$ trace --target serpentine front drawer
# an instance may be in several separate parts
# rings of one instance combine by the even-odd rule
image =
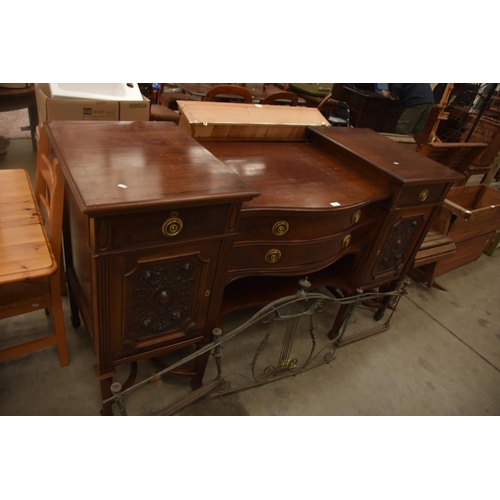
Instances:
[[[242,211],[238,225],[238,234],[235,239],[236,242],[263,241],[269,240],[277,243],[289,241],[311,240],[328,237],[349,230],[353,230],[365,223],[376,221],[380,214],[382,202],[376,202],[365,206],[360,205],[346,209],[338,208],[334,211],[312,211],[308,213],[302,212],[299,216],[291,211],[279,213],[276,211],[271,215],[249,211]]]
[[[345,254],[358,250],[370,240],[375,224],[368,223],[360,226],[353,230],[348,230],[330,237],[298,242],[288,242],[284,241],[235,244],[233,248],[229,269],[229,273],[232,278],[236,275],[255,274],[279,274],[283,272],[292,272],[295,268],[299,271],[318,270],[333,262]]]

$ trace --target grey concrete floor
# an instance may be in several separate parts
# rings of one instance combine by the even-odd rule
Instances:
[[[440,277],[439,281],[448,291],[430,289],[411,280],[407,295],[401,299],[388,331],[338,349],[333,361],[296,376],[219,397],[207,396],[176,413],[181,416],[228,415],[320,415],[324,416],[389,415],[500,415],[500,248],[490,257],[483,254],[477,261]],[[99,386],[92,370],[95,358],[83,326],[75,330],[71,325],[67,300],[64,296],[66,327],[70,358],[70,366],[60,369],[55,347],[0,363],[0,415],[99,415],[101,406]],[[188,380],[165,375],[161,381],[152,383],[126,397],[128,415],[153,415],[189,392]],[[252,356],[263,336],[263,325],[225,344],[223,355],[223,369],[233,388],[241,387],[247,379]],[[42,311],[0,321],[0,348],[18,339],[29,339],[49,329],[50,321]],[[0,168],[23,168],[34,173],[35,157],[28,139],[11,140],[6,159],[0,163]],[[357,311],[351,326],[353,330],[376,326],[367,311]],[[256,311],[248,310],[226,317],[223,330],[230,331]],[[327,325],[334,311],[330,307],[318,321],[318,345],[325,341],[323,325]],[[150,362],[140,362],[137,381],[155,374]],[[122,382],[127,376],[127,366],[119,367],[117,378]],[[211,380],[216,371],[211,360],[205,380]],[[176,353],[164,360],[170,362],[182,354]]]

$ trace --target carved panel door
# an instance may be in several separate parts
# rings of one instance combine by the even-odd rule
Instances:
[[[397,210],[388,216],[394,218],[394,222],[390,227],[389,232],[381,238],[376,246],[376,254],[374,264],[368,277],[367,275],[367,283],[373,283],[386,282],[403,276],[411,263],[412,256],[416,251],[419,244],[422,238],[426,227],[434,208],[432,207],[424,207],[419,210]]]
[[[111,296],[121,303],[113,304],[112,310],[118,311],[113,320],[116,326],[111,333],[112,337],[111,347],[113,359],[117,360],[126,357],[165,348],[172,344],[190,343],[196,338],[203,336],[207,314],[213,293],[213,288],[220,245],[220,241],[205,242],[172,246],[167,249],[123,255],[113,258],[112,266],[113,286],[118,287]]]

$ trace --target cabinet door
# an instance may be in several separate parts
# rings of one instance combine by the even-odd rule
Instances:
[[[186,345],[203,336],[207,314],[213,292],[212,287],[214,282],[220,245],[220,241],[213,241],[168,247],[162,251],[135,253],[113,257],[111,266],[113,278],[111,296],[112,306],[115,312],[112,317],[115,328],[110,328],[112,356],[115,361],[125,357],[138,356],[143,353],[158,350],[166,351],[170,347]]]
[[[390,214],[388,219],[393,219],[393,223],[390,225],[388,230],[380,238],[375,250],[376,252],[375,261],[370,273],[367,277],[367,283],[372,283],[387,282],[400,277],[405,274],[423,237],[426,227],[434,208],[432,207],[424,207],[419,210],[395,210]]]

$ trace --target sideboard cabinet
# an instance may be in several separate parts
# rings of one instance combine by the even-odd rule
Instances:
[[[294,140],[210,138],[194,139],[187,131],[167,122],[84,122],[58,121],[45,124],[53,150],[60,162],[66,178],[64,231],[65,257],[73,324],[77,326],[82,317],[97,359],[95,367],[104,400],[111,396],[110,387],[117,365],[154,357],[190,345],[201,346],[211,341],[212,331],[226,310],[268,300],[270,291],[278,297],[286,293],[286,283],[307,275],[313,284],[339,286],[348,294],[360,287],[394,287],[403,279],[426,232],[435,210],[443,201],[450,186],[460,177],[455,172],[368,129],[337,129],[326,126],[303,127],[300,137],[294,132]],[[197,384],[201,383],[207,358],[200,358],[193,372]],[[345,318],[346,309],[341,307],[331,333],[337,331]],[[111,414],[111,404],[103,407],[103,414]]]

